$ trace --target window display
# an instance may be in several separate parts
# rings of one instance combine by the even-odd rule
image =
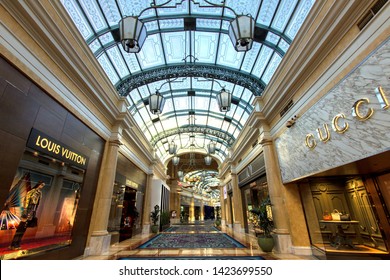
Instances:
[[[81,194],[84,175],[84,170],[69,163],[56,159],[32,149],[27,148],[21,160],[13,182],[9,188],[9,193],[3,205],[0,220],[0,259],[11,259],[38,253],[47,250],[69,245],[72,240],[72,230],[76,217],[78,204]]]

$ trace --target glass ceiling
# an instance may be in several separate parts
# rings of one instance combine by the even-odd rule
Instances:
[[[236,52],[227,34],[230,21],[236,16],[227,8],[213,7],[210,3],[221,5],[221,1],[185,0],[134,1],[130,0],[60,0],[109,78],[121,96],[126,96],[130,103],[129,110],[142,131],[154,147],[159,158],[165,163],[173,156],[168,154],[168,144],[173,140],[178,146],[178,154],[194,151],[206,153],[207,144],[214,141],[218,144],[214,158],[222,162],[228,157],[228,151],[240,133],[253,109],[252,104],[254,97],[260,95],[271,79],[311,8],[315,0],[226,0],[225,5],[231,8],[238,14],[252,15],[256,23],[255,36],[252,49],[247,52]],[[139,54],[126,53],[119,42],[118,23],[123,16],[137,15],[146,25],[148,36]],[[149,111],[148,98],[158,89],[166,100],[164,109],[161,115],[154,115]],[[220,91],[222,86],[234,94],[230,111],[220,113],[215,94]],[[164,6],[160,8],[150,8],[151,4]]]

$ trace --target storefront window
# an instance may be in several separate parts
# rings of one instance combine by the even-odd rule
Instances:
[[[321,252],[325,254],[351,253],[368,254],[379,254],[387,252],[385,242],[380,229],[374,209],[362,178],[358,177],[354,178],[336,178],[312,179],[309,184],[304,184],[300,185],[302,199],[305,209],[305,213],[312,244]]]
[[[69,245],[72,240],[72,231],[76,217],[79,200],[81,196],[84,176],[84,170],[65,162],[28,148],[23,155],[13,182],[9,188],[9,192],[1,212],[0,230],[0,242],[1,246],[0,253],[2,259],[15,258]]]

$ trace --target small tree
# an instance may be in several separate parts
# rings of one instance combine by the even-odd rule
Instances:
[[[269,196],[268,196],[261,202],[259,207],[252,209],[251,211],[256,217],[259,228],[263,231],[263,235],[266,237],[271,237],[271,233],[274,228],[274,224],[272,216],[271,208],[271,204]]]

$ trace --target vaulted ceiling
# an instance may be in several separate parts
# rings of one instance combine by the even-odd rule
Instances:
[[[163,163],[167,163],[173,156],[168,151],[168,145],[173,141],[177,146],[178,155],[189,153],[207,154],[207,145],[213,140],[216,144],[216,153],[212,156],[221,164],[228,156],[229,150],[244,127],[253,109],[252,102],[255,96],[260,96],[268,84],[313,5],[316,0],[228,0],[224,1],[186,0],[141,1],[125,0],[61,0],[64,7],[119,94],[127,98],[130,105],[128,109]],[[139,53],[126,53],[120,43],[118,22],[125,16],[137,16],[145,24],[147,31],[146,40]],[[251,49],[245,52],[236,52],[228,35],[229,24],[235,17],[234,11],[238,15],[251,15],[255,21],[254,43]],[[156,116],[150,112],[148,106],[148,97],[157,90],[164,96],[166,102],[162,113]],[[227,112],[220,112],[215,95],[223,88],[233,93],[231,109]]]

